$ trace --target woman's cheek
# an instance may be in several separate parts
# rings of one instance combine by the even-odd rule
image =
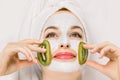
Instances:
[[[80,41],[78,40],[70,40],[70,48],[76,52],[77,54],[78,52],[78,45]]]
[[[52,55],[59,47],[60,41],[58,40],[48,40],[50,44]]]

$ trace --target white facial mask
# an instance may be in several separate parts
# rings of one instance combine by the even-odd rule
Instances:
[[[57,40],[55,39],[48,39],[50,43],[52,54],[53,55],[56,50],[58,50],[60,45],[63,44],[68,44],[70,45],[70,49],[74,50],[76,55],[79,56],[77,55],[78,53],[78,45],[80,41],[81,40],[77,40],[71,39],[68,37],[68,31],[71,27],[75,25],[75,26],[79,26],[83,29],[82,25],[81,27],[81,23],[80,21],[76,16],[71,13],[67,12],[60,12],[56,13],[49,18],[45,24],[45,26],[43,30],[44,30],[50,26],[53,26],[58,27],[59,30],[61,34],[59,38]],[[46,67],[49,69],[55,71],[68,72],[72,72],[76,71],[81,70],[83,66],[81,66],[78,62],[78,57],[75,57],[77,58],[73,61],[62,62],[57,60],[53,59],[50,65]]]

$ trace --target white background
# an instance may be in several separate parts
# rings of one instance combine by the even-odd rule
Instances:
[[[84,4],[85,10],[89,14],[88,16],[86,12],[86,17],[88,20],[89,28],[88,26],[89,31],[88,33],[91,40],[91,42],[95,43],[99,43],[104,41],[108,41],[112,42],[118,46],[120,47],[120,1],[118,0],[84,0]],[[30,0],[0,0],[0,40],[2,40],[7,38],[18,33],[19,29],[21,26],[25,17],[25,14],[27,10],[26,6]],[[87,8],[85,6],[89,6],[88,5],[91,7]]]
[[[6,39],[7,38],[17,33],[18,33],[18,31],[20,27],[23,22],[22,22],[25,16],[25,14],[27,10],[26,11],[27,8],[26,7],[28,3],[29,0],[0,0],[0,40]]]

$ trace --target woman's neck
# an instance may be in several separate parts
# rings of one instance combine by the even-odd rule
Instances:
[[[62,72],[52,71],[45,69],[43,69],[43,80],[80,80],[80,75],[81,75],[80,71],[74,72],[68,72],[70,73]]]

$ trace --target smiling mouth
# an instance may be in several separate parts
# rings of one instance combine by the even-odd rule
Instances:
[[[55,59],[60,60],[71,60],[75,59],[76,56],[72,53],[70,52],[58,52],[54,57]]]

